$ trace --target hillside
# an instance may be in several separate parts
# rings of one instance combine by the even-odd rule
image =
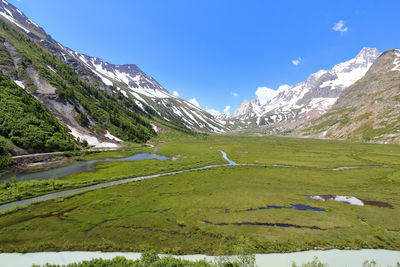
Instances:
[[[155,135],[157,130],[173,130],[191,134],[195,131],[208,132],[208,131],[223,132],[224,127],[209,114],[187,102],[172,95],[155,80],[143,72],[135,65],[115,65],[76,52],[59,44],[38,25],[28,18],[19,9],[3,0],[0,4],[0,51],[2,59],[0,66],[0,70],[19,86],[38,100],[60,121],[67,127],[72,135],[79,141],[87,142],[89,146],[102,147],[117,147],[121,141],[145,142]]]
[[[142,71],[139,67],[134,64],[128,64],[116,65],[102,60],[101,58],[88,56],[73,50],[59,43],[46,33],[45,30],[24,15],[19,9],[3,0],[0,4],[0,16],[15,25],[20,29],[21,33],[25,34],[33,39],[41,46],[50,52],[72,68],[79,77],[88,84],[97,89],[104,91],[109,95],[117,97],[121,101],[131,103],[128,105],[135,107],[135,112],[151,119],[159,128],[163,126],[177,128],[185,131],[189,129],[198,132],[215,132],[220,133],[225,132],[225,126],[212,116],[212,115],[188,102],[171,94],[164,88],[153,78]]]
[[[68,129],[61,124],[48,110],[45,106],[18,86],[5,75],[0,72],[0,135],[6,138],[19,147],[31,152],[40,151],[48,151],[71,150],[77,148],[73,137],[68,133]],[[0,151],[1,156],[6,151]]]
[[[110,95],[103,91],[91,86],[83,81],[76,75],[75,71],[29,37],[21,33],[17,27],[2,19],[0,23],[0,51],[3,58],[0,70],[17,83],[20,87],[25,89],[33,95],[41,102],[62,122],[71,130],[74,135],[78,132],[82,139],[86,139],[91,145],[101,144],[102,140],[108,140],[104,136],[108,132],[125,140],[143,142],[150,138],[154,132],[149,122],[140,113],[140,109],[132,101],[120,99],[117,95]]]
[[[321,136],[327,138],[357,140],[384,143],[400,143],[400,96],[400,51],[392,49],[384,52],[373,64],[364,77],[351,86],[344,90],[337,101],[329,112],[317,119],[311,122],[302,129],[302,134],[306,135]]]

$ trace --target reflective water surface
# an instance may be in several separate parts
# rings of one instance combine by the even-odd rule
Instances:
[[[25,206],[39,201],[43,201],[56,198],[61,197],[72,195],[80,192],[102,188],[115,185],[122,184],[145,179],[150,179],[162,176],[165,176],[192,171],[196,171],[204,169],[217,167],[234,165],[238,165],[227,157],[225,152],[221,151],[224,157],[230,164],[216,165],[211,165],[202,167],[183,170],[151,175],[145,176],[128,178],[119,180],[102,183],[83,187],[74,189],[57,192],[43,195],[32,198],[16,201],[0,205],[0,211],[4,211],[14,207],[21,206]],[[157,156],[159,160],[163,160],[167,159],[167,157],[154,154],[150,154]],[[117,160],[124,160],[125,158]],[[149,154],[147,153],[140,153],[143,154]]]
[[[387,208],[392,208],[394,207],[390,204],[386,202],[378,201],[365,200],[359,199],[353,196],[349,196],[329,195],[319,195],[311,196],[307,195],[306,197],[307,197],[312,200],[322,200],[320,201],[332,200],[347,204],[361,206],[368,205]]]
[[[8,181],[36,180],[48,179],[52,179],[65,177],[72,174],[76,174],[84,172],[91,172],[95,171],[94,166],[99,162],[127,161],[138,161],[152,159],[156,159],[162,161],[168,159],[168,157],[152,153],[138,153],[127,157],[111,159],[113,158],[99,159],[79,162],[72,164],[68,166],[60,167],[42,171],[33,172],[17,170],[0,175],[0,183]]]
[[[299,265],[312,261],[314,256],[317,256],[321,262],[328,263],[330,267],[342,267],[346,266],[361,267],[363,262],[367,260],[369,261],[374,260],[378,262],[380,266],[395,266],[400,259],[400,251],[377,249],[347,250],[339,250],[336,249],[332,250],[319,251],[315,250],[289,253],[280,253],[256,254],[256,265],[261,266],[288,267],[294,262]],[[65,252],[49,252],[27,253],[23,254],[19,253],[0,253],[0,262],[2,266],[24,267],[36,264],[43,265],[47,263],[56,264],[68,264],[85,260],[90,260],[96,258],[111,259],[118,256],[122,256],[131,260],[139,259],[141,254],[133,252],[103,252],[67,251]],[[211,261],[215,260],[216,256],[198,255],[173,256],[189,260],[198,260],[205,259]]]

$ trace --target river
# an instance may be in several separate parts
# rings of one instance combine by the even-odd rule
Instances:
[[[367,260],[369,261],[374,260],[381,266],[396,266],[396,262],[400,262],[400,251],[377,249],[347,250],[340,250],[335,249],[326,251],[314,250],[300,252],[284,253],[256,254],[256,264],[260,267],[290,267],[293,261],[298,265],[312,261],[315,255],[323,263],[328,263],[330,267],[361,267],[363,262]],[[47,252],[27,253],[23,254],[19,253],[0,253],[0,264],[4,267],[26,267],[34,264],[43,265],[47,263],[56,264],[68,264],[85,260],[90,260],[96,258],[111,259],[117,256],[122,256],[128,259],[134,260],[140,258],[140,253],[128,252],[96,252],[74,251],[70,252],[67,251],[63,252]],[[215,260],[216,256],[196,255],[186,255],[184,256],[173,256],[189,260],[196,260],[205,259],[209,261]]]
[[[137,181],[141,180],[154,178],[162,176],[172,175],[180,173],[218,167],[224,166],[239,165],[229,159],[224,151],[220,150],[222,154],[224,159],[228,161],[228,164],[214,165],[210,165],[202,167],[183,170],[159,174],[144,176],[130,178],[107,182],[78,188],[69,190],[61,191],[53,193],[43,195],[32,198],[16,201],[0,205],[0,212],[12,208],[19,206],[25,206],[35,202],[48,200],[53,199],[59,197],[69,196],[80,192],[103,188],[105,187]],[[158,160],[165,160],[167,157],[154,154],[150,155],[156,155]],[[127,161],[128,158],[131,158],[138,154],[125,158],[119,159],[113,159],[120,161]],[[141,157],[140,161],[141,160],[149,159],[149,156],[146,157]],[[56,172],[57,169],[63,168],[63,167],[52,169]],[[99,161],[105,161],[104,160],[97,160]],[[70,166],[76,165],[76,164]]]

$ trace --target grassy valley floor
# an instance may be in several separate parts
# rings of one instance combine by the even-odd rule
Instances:
[[[158,153],[174,157],[161,163],[154,160],[138,162],[114,162],[100,165],[97,172],[68,177],[63,180],[87,181],[94,178],[108,180],[127,175],[162,172],[172,169],[225,163],[217,149],[226,151],[230,159],[240,163],[289,165],[293,167],[273,166],[228,166],[183,173],[109,187],[69,197],[47,201],[4,213],[0,218],[0,248],[2,252],[21,251],[86,250],[119,251],[145,251],[151,249],[164,253],[189,254],[198,253],[215,254],[234,253],[233,248],[245,237],[256,252],[291,251],[318,248],[383,248],[400,250],[400,146],[389,145],[356,144],[332,141],[270,137],[230,136],[211,136],[211,137],[161,143]],[[332,195],[353,196],[363,200],[386,202],[393,208],[368,205],[360,206],[331,201],[310,200],[306,195]],[[314,210],[300,210],[291,208],[298,204],[318,209]],[[335,171],[331,169],[345,166],[358,166],[358,168]],[[278,206],[282,208],[259,209],[268,206]]]

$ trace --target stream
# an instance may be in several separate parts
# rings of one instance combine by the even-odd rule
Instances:
[[[326,251],[316,250],[288,253],[280,253],[256,254],[256,264],[259,266],[291,266],[292,261],[301,264],[312,261],[314,256],[317,256],[321,262],[328,263],[330,267],[355,266],[362,266],[362,263],[367,260],[375,260],[382,266],[390,265],[395,267],[397,262],[400,262],[400,251],[377,249],[347,250],[340,250],[335,249]],[[139,259],[141,254],[133,252],[119,252],[66,251],[60,252],[12,253],[0,253],[0,264],[3,266],[23,267],[35,264],[43,265],[47,263],[56,264],[68,264],[96,258],[111,259],[117,256],[122,256],[128,259]],[[224,151],[220,150],[224,159],[229,163],[218,165],[213,165],[159,174],[130,178],[102,183],[75,189],[52,193],[32,198],[0,205],[0,212],[18,206],[24,206],[39,201],[43,201],[59,197],[69,196],[77,193],[140,180],[205,169],[226,166],[260,166],[253,164],[239,164],[229,159]],[[32,174],[37,175],[51,171],[53,171],[52,178],[55,172],[62,175],[73,169],[87,171],[87,168],[91,169],[98,161],[118,161],[141,160],[155,158],[159,160],[166,160],[168,157],[150,153],[139,153],[126,158],[114,159],[103,159],[77,163],[69,166]],[[173,256],[189,260],[196,260],[205,259],[212,261],[216,259],[216,256],[198,255],[186,255],[184,256]],[[290,208],[297,209],[296,204],[289,207],[278,207],[281,208]],[[265,209],[269,207],[261,207],[257,209]],[[249,209],[245,211],[252,211],[256,209]],[[280,167],[291,167],[289,166],[283,166],[277,165]],[[62,169],[70,167],[68,170]]]
[[[97,184],[78,188],[74,189],[56,192],[35,197],[27,199],[16,201],[0,205],[0,212],[12,208],[19,206],[25,206],[31,204],[35,202],[44,201],[60,197],[69,196],[78,193],[90,190],[98,189],[115,185],[123,184],[141,180],[154,178],[164,176],[172,175],[185,172],[201,170],[211,168],[226,166],[234,166],[241,165],[234,162],[229,159],[224,151],[219,150],[222,154],[223,158],[228,161],[228,164],[210,165],[202,167],[183,170],[159,174],[129,178]],[[159,160],[163,160],[168,159],[168,157],[155,154],[147,153],[140,153],[129,157],[117,159],[109,159],[115,161],[142,160],[153,158],[157,158]],[[77,163],[70,166],[58,168],[48,171],[58,172],[63,169],[68,167],[75,166],[74,168],[78,169],[82,166]],[[88,164],[85,166],[92,166],[95,164],[94,161],[87,161]],[[49,172],[44,170],[44,172],[40,172],[33,174],[36,176],[42,173]],[[95,161],[97,162],[106,160],[100,159]],[[54,179],[54,173],[52,177]]]
[[[211,165],[195,168],[158,174],[129,178],[96,184],[79,188],[56,192],[43,195],[27,199],[12,202],[0,205],[0,212],[19,206],[25,206],[35,202],[44,201],[60,197],[68,196],[86,191],[98,189],[115,185],[123,184],[141,180],[154,178],[187,172],[219,167],[230,166],[251,166],[274,167],[296,167],[286,165],[274,164],[270,165],[262,164],[239,164],[229,159],[225,151],[219,150],[224,158],[228,163],[227,164]],[[164,156],[152,153],[138,153],[128,157],[113,159],[100,159],[76,163],[69,166],[56,168],[44,171],[33,173],[28,173],[14,174],[12,178],[3,178],[0,175],[0,182],[25,180],[44,179],[51,179],[64,177],[68,175],[88,171],[94,171],[93,166],[99,162],[124,161],[131,161],[152,159],[163,160],[169,159],[169,157]],[[359,168],[361,166],[354,166],[352,167],[341,167],[329,170],[335,171],[341,168],[346,169],[355,167]]]

